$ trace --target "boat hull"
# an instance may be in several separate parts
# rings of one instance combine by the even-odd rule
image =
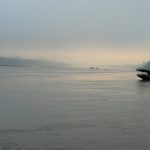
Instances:
[[[150,75],[141,74],[137,74],[138,77],[144,80],[150,80]]]

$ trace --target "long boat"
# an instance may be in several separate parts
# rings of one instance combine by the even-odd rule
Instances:
[[[150,80],[150,61],[146,63],[144,63],[136,69],[138,71],[137,76],[142,79],[145,80]]]

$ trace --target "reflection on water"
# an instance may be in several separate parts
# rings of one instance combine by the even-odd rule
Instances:
[[[137,93],[139,96],[142,95],[144,96],[144,94],[149,94],[146,96],[149,96],[150,82],[150,81],[140,80],[139,79],[136,83],[137,91]]]
[[[0,72],[0,149],[4,150],[29,150],[33,149],[40,150],[93,150],[101,149],[108,150],[135,150],[140,149],[149,150],[150,148],[149,140],[150,136],[150,123],[149,119],[150,109],[150,82],[145,82],[138,79],[134,71],[122,70],[96,70],[72,68],[72,69],[40,68],[13,68],[1,67]]]

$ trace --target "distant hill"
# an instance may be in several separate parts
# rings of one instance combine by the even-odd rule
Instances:
[[[34,60],[28,59],[16,58],[0,57],[0,66],[4,66],[17,67],[70,67],[71,65],[61,62],[50,61],[36,60],[38,59]]]

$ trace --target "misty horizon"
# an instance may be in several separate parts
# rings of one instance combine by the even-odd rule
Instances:
[[[150,39],[149,35],[150,33],[150,23],[149,19],[150,8],[149,10],[150,1],[144,0],[143,1],[137,0],[117,0],[113,1],[109,0],[105,1],[104,0],[96,1],[85,0],[79,1],[71,0],[73,1],[54,1],[44,0],[43,2],[35,0],[22,0],[24,1],[14,0],[10,2],[3,0],[0,3],[0,16],[1,22],[0,33],[0,55],[7,57],[22,57],[36,59],[34,58],[61,61],[75,65],[113,64],[138,64],[149,60],[150,52],[150,47],[149,43]]]
[[[52,60],[36,59],[27,58],[15,57],[4,57],[0,56],[0,66],[21,67],[58,67],[65,68],[67,67],[72,68],[79,67],[83,68],[98,67],[98,69],[104,69],[106,68],[107,69],[116,67],[114,68],[122,68],[120,67],[131,69],[131,68],[135,70],[138,65],[141,65],[139,64],[103,64],[87,65],[75,65],[71,64],[61,61]]]

